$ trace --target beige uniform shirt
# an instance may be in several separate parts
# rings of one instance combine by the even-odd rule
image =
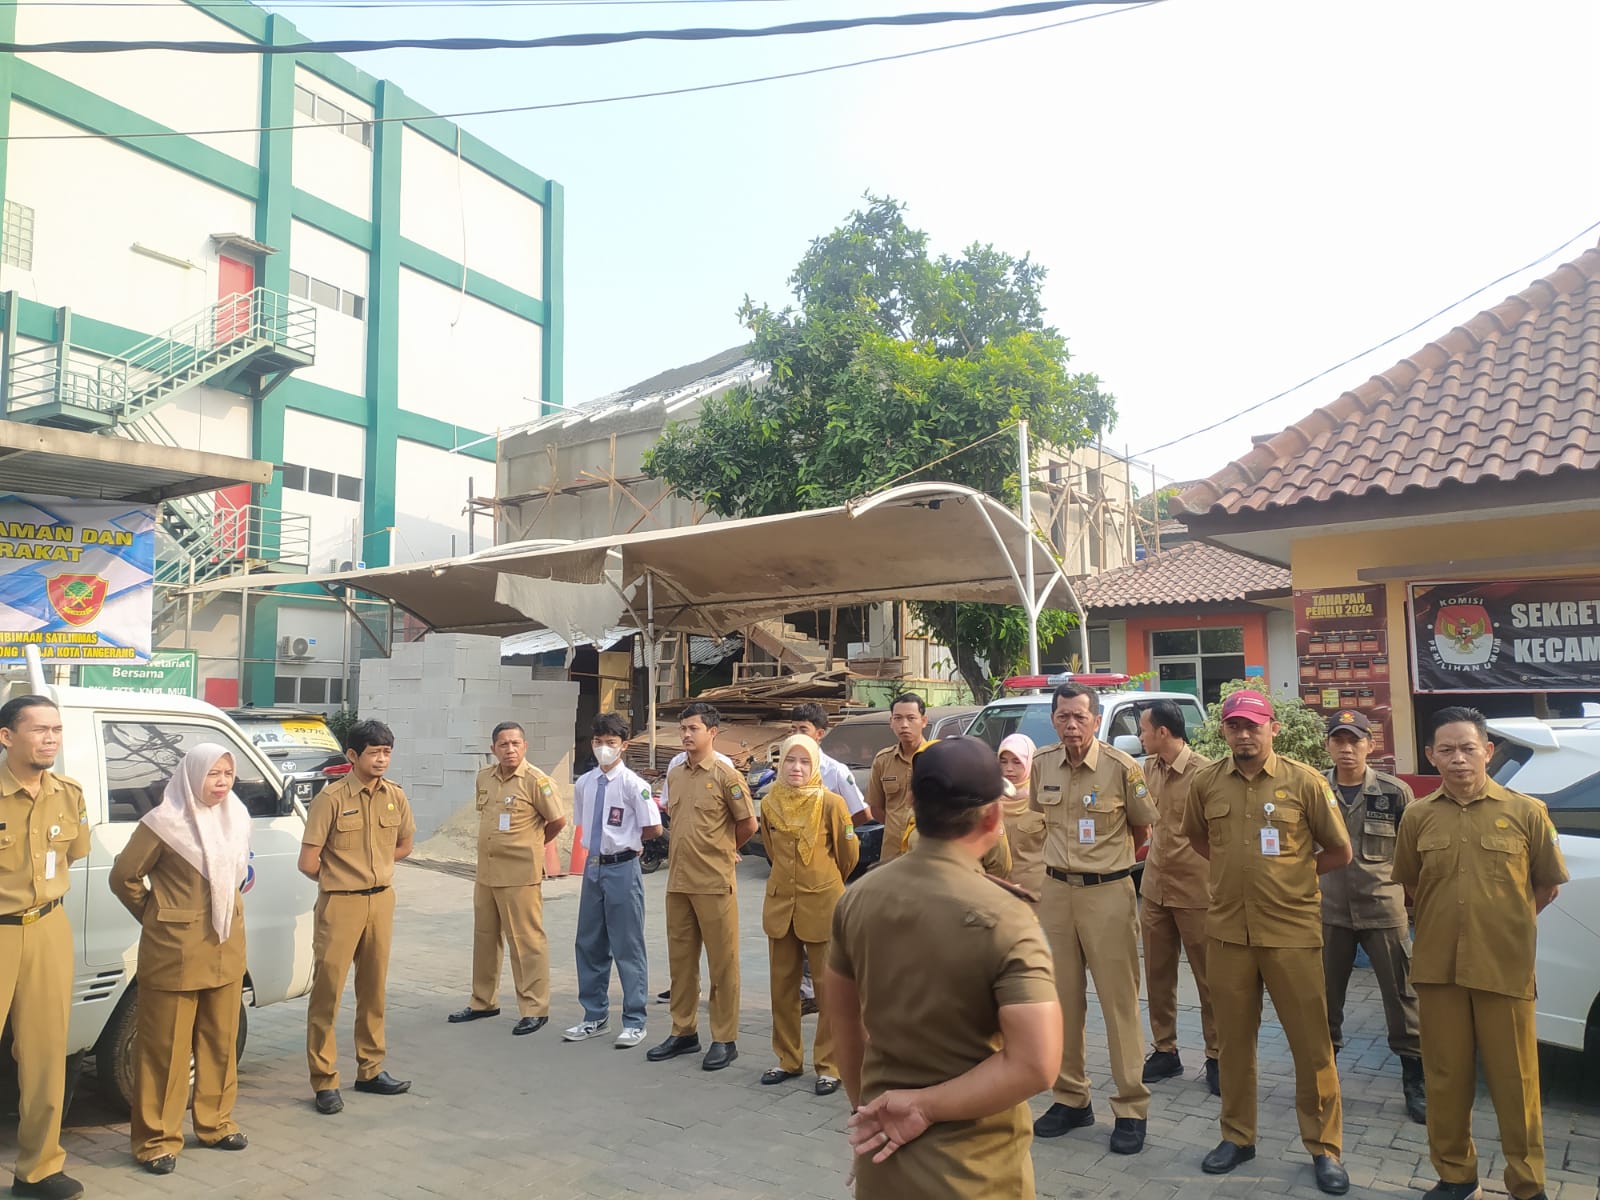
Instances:
[[[1050,951],[1032,908],[983,876],[978,863],[944,842],[923,838],[900,859],[868,874],[849,888],[836,906],[829,964],[857,984],[867,1039],[862,1071],[863,1103],[891,1089],[928,1087],[959,1076],[990,1057],[1000,1046],[998,1011],[1003,1006],[1056,1000]],[[959,1195],[964,1200],[1029,1200],[1034,1196],[1029,1108],[1026,1102],[980,1120],[936,1124],[881,1165],[857,1157],[857,1200]]]
[[[1399,779],[1369,767],[1354,803],[1348,805],[1331,769],[1327,774],[1355,854],[1350,865],[1321,878],[1323,924],[1355,930],[1407,927],[1408,923],[1403,887],[1392,877],[1398,822],[1413,798],[1410,788]]]
[[[0,915],[27,912],[64,895],[69,887],[68,865],[89,854],[90,834],[82,788],[75,780],[46,771],[42,774],[35,799],[17,780],[7,764],[0,763]]]
[[[1069,873],[1104,875],[1132,868],[1136,860],[1131,827],[1152,825],[1158,815],[1139,764],[1133,758],[1097,740],[1091,743],[1083,762],[1075,767],[1068,763],[1064,747],[1059,742],[1042,750],[1035,756],[1030,778],[1032,806],[1045,815],[1046,827],[1043,856],[1046,867]]]
[[[769,938],[782,938],[792,931],[801,942],[822,943],[830,938],[833,909],[859,859],[860,847],[845,800],[833,792],[824,792],[821,834],[808,864],[800,861],[798,837],[772,829],[763,810],[761,818],[762,843],[771,866],[763,909],[763,929]]]
[[[1547,808],[1537,800],[1505,789],[1490,779],[1482,795],[1463,804],[1441,790],[1412,803],[1399,822],[1393,877],[1413,892],[1416,923],[1410,979],[1416,984],[1451,984],[1527,1000],[1534,997],[1537,926],[1533,889],[1559,885],[1569,878]]]
[[[1185,745],[1170,765],[1154,755],[1145,758],[1144,771],[1157,812],[1141,883],[1141,897],[1163,907],[1183,909],[1205,909],[1210,905],[1209,864],[1192,846],[1182,829],[1194,772],[1211,761]]]
[[[735,890],[736,824],[756,816],[744,780],[734,768],[714,758],[703,767],[686,761],[668,773],[668,787],[672,799],[667,892],[690,894],[729,894]]]
[[[882,750],[873,759],[866,796],[869,809],[883,811],[885,827],[880,854],[880,864],[900,856],[905,840],[905,833],[913,811],[911,785],[913,752],[907,754],[898,742]]]
[[[1209,837],[1211,898],[1206,924],[1207,935],[1232,944],[1280,948],[1311,948],[1323,945],[1320,894],[1316,865],[1316,844],[1328,849],[1348,845],[1348,837],[1329,784],[1321,774],[1306,765],[1269,753],[1260,772],[1249,781],[1236,770],[1231,756],[1196,770],[1192,782],[1183,831],[1191,838]],[[1278,854],[1265,854],[1263,830],[1269,827],[1275,832]]]
[[[210,886],[205,877],[141,822],[113,864],[107,881],[118,900],[142,923],[137,965],[139,986],[168,991],[197,991],[227,986],[242,978],[246,968],[246,947],[242,897],[234,893],[234,909],[227,942],[218,940],[211,914]]]
[[[398,785],[382,778],[372,788],[362,786],[353,772],[324,787],[309,804],[302,844],[322,848],[318,885],[321,892],[354,892],[392,885],[397,843],[415,836],[415,823],[406,795]]]
[[[476,882],[489,887],[538,885],[542,879],[546,823],[562,818],[564,809],[549,778],[524,759],[509,777],[503,775],[497,763],[479,771],[476,778],[476,805],[480,818],[477,848]]]

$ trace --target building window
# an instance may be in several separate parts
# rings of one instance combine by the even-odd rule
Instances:
[[[340,474],[336,478],[335,493],[339,499],[358,502],[361,500],[362,483],[361,479]]]
[[[299,699],[302,704],[315,704],[320,705],[326,703],[327,687],[327,680],[322,677],[305,676],[300,679],[300,688]]]
[[[274,682],[274,702],[280,704],[294,704],[297,699],[297,688],[298,680],[294,677],[277,676]]]
[[[334,705],[342,705],[343,699],[344,681],[339,678],[328,679],[328,696],[327,703]]]
[[[291,270],[289,274],[289,291],[291,295],[311,300],[315,304],[335,310],[359,320],[365,320],[365,300],[362,296],[302,273]]]
[[[1217,628],[1157,631],[1150,634],[1151,659],[1159,690],[1189,693],[1209,704],[1219,701],[1221,684],[1245,676],[1243,627],[1222,627]]]
[[[1092,672],[1109,672],[1111,668],[1111,643],[1110,628],[1106,626],[1090,626],[1087,631],[1090,661],[1087,669]]]
[[[305,490],[305,467],[295,464],[283,463],[280,468],[282,479],[282,486],[287,489],[298,490]]]
[[[280,467],[284,489],[303,491],[326,496],[335,496],[342,500],[358,502],[362,499],[363,485],[361,478],[339,474],[329,471],[291,463],[282,463]]]
[[[370,148],[372,141],[372,123],[347,112],[339,106],[300,85],[295,86],[295,105],[296,111],[310,118],[314,124],[337,129],[357,143]]]
[[[329,496],[334,495],[334,473],[316,468],[308,468],[307,491],[315,494]]]
[[[0,262],[26,270],[31,270],[33,259],[34,227],[35,219],[34,208],[6,199],[3,210],[3,233],[0,237]]]

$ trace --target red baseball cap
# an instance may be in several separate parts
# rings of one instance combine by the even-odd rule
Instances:
[[[1268,724],[1275,720],[1274,711],[1270,702],[1262,693],[1252,690],[1240,690],[1232,693],[1223,702],[1221,713],[1222,720],[1236,718],[1248,721],[1259,726]]]

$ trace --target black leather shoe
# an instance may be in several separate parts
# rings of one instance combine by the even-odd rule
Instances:
[[[1214,1058],[1207,1058],[1205,1066],[1205,1078],[1208,1089],[1211,1095],[1220,1097],[1221,1093],[1220,1088],[1219,1069],[1218,1060]]]
[[[168,1175],[174,1172],[176,1165],[176,1156],[168,1154],[143,1162],[144,1169],[149,1173],[156,1175]]]
[[[1127,1155],[1137,1154],[1144,1148],[1147,1124],[1145,1119],[1123,1118],[1115,1118],[1113,1131],[1108,1145],[1112,1153]]]
[[[344,1105],[340,1091],[336,1089],[318,1090],[315,1095],[315,1106],[317,1111],[324,1115],[332,1115],[343,1111]]]
[[[1477,1200],[1481,1195],[1481,1186],[1478,1182],[1458,1183],[1450,1183],[1441,1180],[1425,1194],[1424,1200]],[[1545,1195],[1542,1191],[1537,1197],[1530,1200],[1537,1200]]]
[[[358,1079],[353,1086],[359,1092],[390,1096],[408,1092],[411,1086],[411,1081],[403,1081],[395,1079],[386,1071],[381,1071],[379,1075],[366,1080]]]
[[[497,1007],[490,1009],[474,1009],[469,1006],[462,1009],[449,1013],[447,1019],[451,1023],[462,1023],[499,1016],[501,1010]]]
[[[777,1067],[765,1071],[759,1078],[760,1084],[769,1086],[783,1083],[800,1075],[801,1071],[790,1071]]]
[[[801,1012],[802,1016],[818,1014],[819,1010],[818,1005],[815,999],[810,997],[803,997],[801,1001]]]
[[[658,993],[656,998],[660,1002],[669,1002],[671,993],[670,989]]]
[[[513,1035],[527,1035],[541,1030],[548,1022],[548,1017],[541,1016],[539,1017],[523,1017],[518,1020],[513,1029]]]
[[[702,1069],[708,1071],[721,1070],[730,1064],[739,1056],[735,1042],[713,1042],[707,1052],[702,1064]]]
[[[1347,1173],[1338,1159],[1328,1155],[1317,1155],[1312,1157],[1317,1188],[1326,1193],[1336,1195],[1345,1194],[1349,1189],[1349,1181]]]
[[[659,1044],[648,1050],[646,1056],[649,1061],[663,1061],[684,1054],[701,1052],[701,1044],[697,1034],[688,1035],[672,1035]]]
[[[1142,1074],[1142,1082],[1148,1084],[1162,1081],[1182,1074],[1184,1069],[1178,1052],[1165,1052],[1157,1050],[1151,1053],[1145,1062]]]
[[[241,1132],[234,1132],[213,1143],[208,1144],[208,1148],[230,1151],[242,1151],[247,1147],[248,1141],[245,1134]]]
[[[1402,1072],[1403,1094],[1408,1115],[1414,1123],[1426,1125],[1426,1092],[1423,1065],[1420,1058],[1407,1056],[1401,1058]]]
[[[1061,1136],[1073,1129],[1093,1125],[1095,1120],[1092,1105],[1076,1108],[1060,1103],[1052,1103],[1049,1109],[1035,1121],[1033,1128],[1035,1137],[1050,1138]]]
[[[38,1198],[38,1200],[73,1200],[84,1193],[83,1185],[63,1172],[58,1172],[40,1180],[29,1182],[14,1179],[10,1194],[17,1196]]]
[[[1228,1174],[1243,1163],[1253,1160],[1256,1155],[1255,1145],[1243,1146],[1224,1140],[1202,1160],[1202,1171],[1208,1174]]]
[[[824,1075],[818,1077],[814,1086],[814,1093],[819,1096],[826,1096],[835,1094],[842,1085],[842,1081],[836,1077]]]

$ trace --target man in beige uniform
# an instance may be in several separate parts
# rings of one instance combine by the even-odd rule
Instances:
[[[880,866],[903,853],[905,831],[912,814],[911,778],[913,757],[924,744],[923,732],[926,726],[926,704],[920,695],[908,692],[896,697],[891,704],[891,727],[897,743],[879,752],[873,760],[866,796],[867,805],[873,819],[884,824],[879,861]]]
[[[1137,898],[1132,879],[1136,847],[1157,817],[1140,767],[1131,757],[1097,740],[1101,700],[1093,689],[1071,681],[1057,688],[1052,698],[1052,721],[1061,742],[1036,754],[1030,779],[1032,807],[1046,816],[1044,855],[1046,879],[1038,916],[1051,946],[1064,1025],[1062,1058],[1049,1109],[1033,1126],[1037,1137],[1056,1137],[1094,1122],[1086,1063],[1087,985],[1091,975],[1105,1022],[1112,1073],[1117,1089],[1111,1101],[1114,1123],[1109,1149],[1118,1154],[1138,1154],[1145,1142],[1150,1092],[1142,1079],[1143,1046],[1138,1007],[1139,971]]]
[[[1447,708],[1434,715],[1426,753],[1442,778],[1441,788],[1411,805],[1399,823],[1393,876],[1415,894],[1416,931],[1411,979],[1419,996],[1421,1045],[1430,1102],[1427,1123],[1430,1152],[1440,1182],[1427,1194],[1430,1200],[1467,1200],[1480,1194],[1477,1154],[1470,1131],[1479,1062],[1492,1099],[1505,1161],[1504,1182],[1513,1200],[1545,1200],[1545,1160],[1534,1005],[1537,915],[1553,901],[1568,875],[1548,809],[1540,801],[1505,789],[1487,777],[1492,751],[1483,714],[1471,708]]]
[[[69,887],[68,866],[89,854],[90,835],[82,789],[75,781],[49,771],[59,752],[63,728],[60,712],[48,698],[23,695],[0,707],[0,745],[7,751],[0,772],[0,1026],[10,1016],[19,1087],[18,1149],[12,1194],[66,1200],[82,1194],[82,1185],[64,1173],[65,1153],[59,1142],[74,958],[72,930],[61,900]]]
[[[1035,1195],[1026,1098],[1048,1083],[1059,1062],[1061,1023],[1047,946],[1029,905],[981,874],[980,859],[1003,827],[1003,779],[993,750],[974,737],[938,741],[916,757],[916,811],[922,835],[907,854],[848,888],[835,911],[822,1003],[835,1028],[841,1071],[853,1109],[850,1137],[856,1156],[856,1200],[1032,1200]]]
[[[449,1013],[450,1023],[461,1023],[499,1015],[498,993],[504,948],[509,943],[513,980],[519,1002],[519,1019],[512,1031],[515,1036],[535,1033],[547,1023],[549,1011],[549,968],[547,940],[542,922],[542,870],[546,842],[565,826],[565,816],[550,779],[526,761],[526,735],[519,723],[504,722],[496,726],[490,738],[497,763],[477,772],[475,802],[480,818],[474,896],[474,939],[472,992],[468,1007]]]
[[[1222,732],[1231,756],[1197,770],[1192,781],[1183,832],[1211,867],[1211,905],[1207,920],[1207,970],[1217,1022],[1222,1110],[1222,1142],[1201,1161],[1205,1173],[1223,1174],[1254,1158],[1257,1103],[1256,1047],[1264,983],[1289,1044],[1295,1066],[1297,1118],[1302,1139],[1312,1157],[1316,1185],[1327,1194],[1344,1194],[1350,1183],[1341,1162],[1342,1122],[1340,1089],[1330,1042],[1320,956],[1322,933],[1318,876],[1349,864],[1352,849],[1328,782],[1312,768],[1274,754],[1271,745],[1279,730],[1270,701],[1258,691],[1240,689],[1222,702]]]
[[[1150,1028],[1154,1046],[1141,1075],[1146,1084],[1183,1074],[1177,1041],[1178,968],[1180,947],[1186,953],[1199,996],[1205,1052],[1205,1078],[1212,1095],[1220,1095],[1215,1020],[1206,972],[1205,920],[1210,901],[1209,867],[1181,831],[1193,772],[1211,761],[1188,748],[1183,713],[1173,701],[1159,700],[1140,711],[1140,739],[1148,755],[1143,768],[1158,813],[1139,891]]]
[[[713,744],[721,718],[713,706],[695,701],[680,714],[679,728],[687,759],[669,772],[671,834],[666,902],[672,1035],[646,1053],[650,1062],[699,1051],[698,1020],[701,951],[704,947],[711,975],[710,1004],[712,1044],[703,1061],[703,1070],[722,1070],[735,1059],[740,996],[737,902],[735,868],[738,849],[756,832],[758,821],[744,780],[734,768],[717,759]]]
[[[298,867],[320,887],[314,920],[312,988],[307,1009],[307,1058],[317,1111],[329,1115],[342,1111],[334,1027],[346,978],[355,965],[357,1091],[393,1096],[409,1090],[412,1081],[395,1080],[383,1067],[386,1051],[384,1023],[386,979],[395,904],[392,886],[395,862],[411,853],[416,826],[404,790],[385,778],[393,750],[393,733],[380,721],[359,721],[345,736],[351,772],[323,789],[309,804]]]

